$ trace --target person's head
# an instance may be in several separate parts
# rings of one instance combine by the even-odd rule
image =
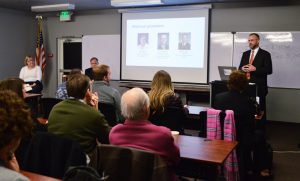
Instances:
[[[146,45],[147,43],[146,35],[142,34],[139,36],[139,40],[138,44],[142,46]]]
[[[29,108],[25,103],[23,99],[14,92],[10,90],[1,90],[0,93],[0,152],[1,153],[0,158],[11,156],[12,152],[13,154],[17,148],[22,137],[30,135],[33,127],[31,116],[31,112]]]
[[[168,35],[165,33],[164,33],[160,35],[160,44],[164,45],[168,44]]]
[[[33,68],[35,65],[35,63],[32,57],[30,56],[25,56],[24,63],[24,64],[30,68]]]
[[[164,71],[165,70],[161,70],[157,72],[156,72],[153,78],[151,85],[151,89],[149,93],[150,103],[151,104],[150,106],[154,111],[154,112],[158,111],[159,112],[163,112],[165,98],[171,95],[175,95],[174,90],[171,79],[171,77],[168,72]]]
[[[90,60],[90,64],[91,68],[92,68],[96,67],[99,63],[97,58],[96,57],[92,57]]]
[[[73,97],[76,99],[84,99],[89,90],[91,90],[90,87],[90,79],[86,75],[80,74],[75,74],[71,76],[70,76],[66,84],[66,86],[68,94],[69,97]]]
[[[24,82],[23,80],[19,78],[14,78],[15,77],[11,78],[8,78],[4,80],[3,79],[0,83],[0,90],[10,90],[16,93],[22,98],[24,98],[25,94],[26,94]]]
[[[110,67],[108,65],[102,64],[100,65],[99,65],[94,68],[93,69],[93,79],[96,81],[104,81],[102,80],[109,82],[111,73]]]
[[[122,114],[126,119],[131,120],[144,120],[148,119],[150,111],[149,106],[149,98],[147,94],[140,88],[132,88],[124,93],[122,96],[121,101],[121,110]]]
[[[240,71],[234,71],[230,74],[228,82],[228,86],[227,84],[229,90],[232,91],[236,91],[241,92],[245,91],[248,85],[248,80],[246,74]]]
[[[182,42],[184,43],[188,43],[188,38],[187,34],[183,34],[182,37]]]
[[[255,48],[259,47],[260,37],[257,33],[253,33],[249,34],[248,40],[249,46],[251,49],[255,49]]]

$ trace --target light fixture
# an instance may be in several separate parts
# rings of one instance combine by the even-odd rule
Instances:
[[[51,4],[53,5],[49,5],[33,6],[31,7],[31,11],[34,12],[45,12],[56,11],[69,10],[73,10],[75,9],[75,5],[73,4]]]
[[[111,6],[120,7],[137,6],[142,6],[155,5],[159,5],[164,3],[164,0],[111,0]]]

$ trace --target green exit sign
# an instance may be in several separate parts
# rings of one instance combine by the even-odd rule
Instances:
[[[60,21],[70,21],[71,19],[71,12],[69,11],[61,11],[59,15],[60,15]]]

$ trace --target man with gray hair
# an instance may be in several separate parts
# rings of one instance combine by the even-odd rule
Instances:
[[[115,145],[130,147],[143,150],[151,151],[158,154],[163,158],[164,158],[169,166],[175,166],[178,162],[180,157],[179,152],[179,148],[174,142],[171,132],[168,128],[161,126],[157,126],[153,124],[147,120],[149,116],[150,112],[150,104],[148,95],[140,88],[133,88],[124,93],[121,99],[121,108],[122,114],[126,119],[124,124],[119,124],[112,128],[109,136],[110,144]]]

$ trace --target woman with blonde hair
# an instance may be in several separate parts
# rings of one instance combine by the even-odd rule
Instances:
[[[30,86],[32,90],[27,91],[30,93],[41,93],[43,86],[41,81],[42,77],[42,73],[41,68],[37,65],[35,65],[35,62],[31,56],[26,56],[24,60],[24,62],[25,66],[23,67],[22,68],[18,77],[24,80],[26,84],[30,85]]]
[[[186,117],[185,111],[181,99],[175,94],[171,79],[171,77],[168,72],[164,71],[165,70],[160,70],[155,74],[151,84],[151,89],[148,94],[150,99],[150,111],[151,111],[149,119],[152,123],[160,126],[164,126],[169,128],[174,131],[179,131],[183,135],[183,127],[181,123]]]

